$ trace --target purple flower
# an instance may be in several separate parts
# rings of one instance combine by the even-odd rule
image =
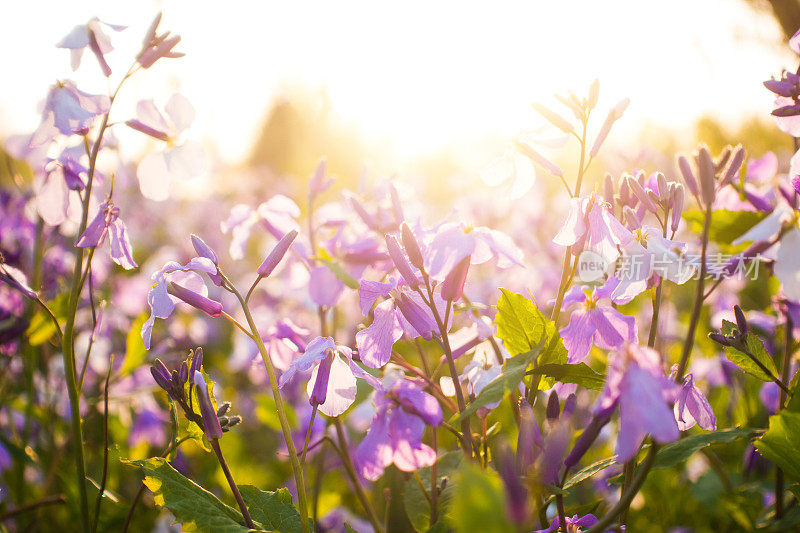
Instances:
[[[112,72],[103,55],[114,50],[109,37],[103,30],[104,26],[118,32],[124,30],[125,26],[114,25],[105,23],[94,17],[86,24],[75,26],[72,31],[57,44],[58,48],[71,49],[71,66],[74,71],[79,67],[84,49],[88,46],[95,55],[105,76],[110,76]]]
[[[368,381],[376,390],[375,401],[376,413],[365,438],[359,445],[355,454],[356,467],[361,476],[370,481],[375,481],[381,477],[386,467],[394,463],[401,471],[410,472],[433,464],[437,460],[436,451],[421,442],[426,425],[438,426],[443,420],[441,408],[435,398],[426,393],[414,382],[401,378],[390,384],[385,384],[357,367],[354,363],[352,370]]]
[[[294,230],[300,230],[296,219],[300,216],[300,208],[294,201],[283,195],[277,194],[254,209],[245,204],[238,204],[233,207],[227,220],[223,221],[220,225],[223,234],[232,233],[232,238],[229,249],[230,256],[234,259],[242,259],[245,254],[245,249],[254,225],[260,222],[276,239],[280,239],[288,233]],[[297,242],[293,246],[298,247]]]
[[[158,201],[164,200],[168,197],[173,179],[185,180],[198,176],[205,170],[205,157],[202,147],[198,142],[182,139],[183,134],[191,125],[195,117],[195,111],[190,102],[182,95],[174,93],[165,105],[166,115],[162,114],[151,100],[140,101],[137,105],[137,117],[126,122],[129,127],[146,134],[158,140],[166,142],[166,148],[161,152],[148,154],[140,163],[137,169],[137,175],[142,193],[147,198]]]
[[[92,95],[78,90],[74,82],[68,80],[58,82],[50,88],[44,107],[41,124],[34,133],[30,141],[30,147],[39,146],[50,141],[59,133],[65,135],[84,134],[88,133],[92,126],[96,117],[109,111],[110,105],[110,99],[104,95]]]
[[[592,514],[588,514],[580,518],[576,515],[569,517],[565,517],[567,531],[571,533],[578,533],[584,529],[582,528],[589,528],[598,522],[597,518]],[[552,533],[560,531],[560,519],[557,515],[547,528],[534,531],[533,533]]]
[[[151,311],[151,315],[143,325],[141,333],[146,348],[150,350],[152,329],[156,318],[164,319],[170,316],[175,306],[175,297],[168,294],[168,282],[174,282],[193,292],[205,297],[207,296],[207,288],[198,273],[203,272],[210,275],[217,275],[217,268],[210,259],[202,257],[195,257],[183,266],[173,260],[167,263],[158,271],[153,274],[151,278],[155,283],[148,294],[147,301]]]
[[[620,462],[628,461],[636,455],[643,440],[648,433],[656,442],[664,443],[679,439],[679,432],[675,417],[667,405],[667,401],[674,400],[677,386],[663,373],[661,355],[655,350],[635,344],[629,344],[613,355],[609,365],[605,385],[594,411],[599,413],[618,404],[620,412],[620,427],[616,450]]]
[[[293,230],[282,237],[262,263],[258,269],[258,275],[261,277],[268,277],[274,270],[280,262],[297,236],[298,234],[297,230]]]
[[[308,344],[304,353],[295,359],[280,377],[279,386],[282,387],[292,379],[297,372],[302,372],[312,369],[311,377],[307,385],[307,391],[312,405],[318,405],[321,412],[332,417],[338,416],[345,412],[354,402],[356,394],[356,379],[351,369],[352,351],[346,346],[336,345],[331,337],[317,337]]]
[[[441,225],[438,229],[430,244],[428,252],[428,273],[434,278],[443,279],[464,259],[469,257],[472,265],[482,264],[494,258],[496,259],[498,268],[504,269],[515,265],[522,266],[523,254],[509,236],[502,232],[484,227],[474,228],[465,224],[447,223]]]
[[[705,396],[694,384],[693,379],[693,375],[690,373],[685,376],[683,384],[678,395],[678,399],[674,406],[674,414],[680,431],[685,431],[697,424],[703,429],[708,431],[712,431],[716,429],[716,418],[710,405]]]
[[[127,270],[136,268],[137,264],[134,260],[126,226],[119,216],[119,209],[109,200],[100,206],[97,214],[78,239],[75,246],[85,248],[92,248],[101,245],[108,235],[109,241],[109,250],[112,260]]]
[[[405,334],[410,338],[422,337],[428,339],[438,334],[438,325],[432,312],[423,302],[420,295],[403,287],[398,287],[395,280],[385,283],[366,280],[362,280],[359,289],[360,308],[364,316],[368,316],[375,301],[381,297],[389,297],[375,307],[372,325],[356,333],[356,343],[360,360],[372,368],[380,368],[389,361],[393,344]],[[441,317],[445,315],[446,303],[438,293],[434,293],[434,300]],[[445,326],[449,329],[449,323]]]
[[[631,240],[631,232],[620,223],[612,214],[607,203],[597,196],[574,198],[570,199],[570,209],[567,219],[562,228],[554,238],[553,242],[562,246],[571,246],[573,255],[579,256],[582,251],[589,250],[601,256],[606,264],[612,264],[619,256],[618,248]]]
[[[602,349],[611,350],[620,348],[627,342],[638,343],[638,336],[635,317],[623,315],[608,303],[598,304],[602,297],[606,295],[596,289],[589,297],[581,286],[575,286],[564,300],[565,307],[572,302],[581,303],[580,308],[572,312],[569,324],[559,332],[569,353],[569,363],[577,363],[583,361],[588,354],[593,344]]]

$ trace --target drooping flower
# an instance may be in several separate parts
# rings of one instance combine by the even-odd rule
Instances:
[[[569,353],[568,363],[577,363],[583,361],[589,353],[591,346],[595,345],[602,349],[611,350],[619,349],[627,342],[638,343],[638,336],[635,317],[623,315],[612,306],[609,297],[609,289],[603,290],[594,289],[591,295],[587,294],[583,287],[575,286],[564,298],[564,308],[573,303],[577,303],[581,306],[570,314],[570,323],[559,332]],[[615,284],[607,285],[613,289]]]
[[[690,372],[684,378],[683,384],[678,395],[678,399],[674,406],[674,413],[680,431],[686,431],[696,424],[708,431],[712,431],[716,429],[716,418],[710,405],[705,396],[694,384],[693,380],[693,376]]]
[[[312,369],[311,377],[307,385],[307,391],[310,403],[317,406],[322,413],[332,417],[338,416],[345,412],[354,402],[356,394],[356,379],[351,369],[352,351],[346,346],[336,345],[332,337],[318,337],[308,343],[303,354],[295,359],[281,376],[279,383],[280,388],[290,382],[297,372],[303,372]]]
[[[84,49],[88,47],[95,55],[105,76],[110,76],[112,72],[104,56],[113,50],[110,39],[103,29],[106,27],[118,32],[124,30],[126,26],[114,25],[105,23],[94,17],[88,23],[75,26],[72,31],[57,44],[58,48],[71,49],[71,66],[74,71],[79,67]]]
[[[390,383],[385,383],[366,373],[353,364],[353,370],[358,373],[374,387],[376,392],[374,401],[376,412],[366,436],[359,445],[355,454],[355,461],[358,472],[367,480],[375,481],[381,477],[386,467],[394,463],[401,471],[410,472],[433,464],[437,458],[436,452],[421,441],[426,425],[437,426],[443,422],[442,411],[436,399],[423,391],[417,384],[407,379],[402,378]]]
[[[156,318],[164,319],[170,316],[175,306],[176,296],[168,293],[168,283],[172,282],[195,294],[207,299],[208,289],[199,274],[201,272],[211,275],[217,274],[217,268],[210,259],[202,257],[195,257],[184,265],[171,261],[166,264],[152,275],[152,280],[156,282],[148,293],[147,301],[151,311],[151,315],[143,325],[141,333],[146,348],[150,349],[152,329]]]
[[[158,201],[164,200],[169,196],[172,179],[184,180],[199,176],[205,170],[205,156],[201,145],[195,141],[182,139],[183,134],[190,126],[194,120],[195,112],[190,102],[182,95],[174,93],[164,107],[166,115],[161,113],[152,100],[142,100],[137,105],[137,117],[126,122],[128,126],[160,141],[166,142],[166,148],[161,152],[148,154],[140,163],[137,169],[137,175],[142,193],[147,198]]]
[[[76,134],[82,135],[88,133],[97,117],[107,112],[110,107],[110,99],[104,95],[92,95],[79,90],[74,82],[67,80],[58,82],[50,88],[43,111],[41,124],[34,133],[30,141],[30,146],[35,147],[49,142],[59,133],[69,136]]]
[[[646,435],[650,434],[656,442],[665,443],[679,439],[679,430],[673,413],[666,403],[675,399],[677,386],[663,373],[661,355],[655,350],[635,344],[629,344],[613,355],[610,361],[605,385],[594,411],[599,413],[618,404],[620,413],[620,427],[616,449],[620,463],[629,460],[635,456]]]
[[[125,224],[119,216],[119,209],[109,200],[100,206],[97,214],[78,239],[75,245],[78,247],[89,248],[100,246],[108,235],[109,245],[109,252],[112,260],[127,270],[138,267],[133,258],[132,249]]]

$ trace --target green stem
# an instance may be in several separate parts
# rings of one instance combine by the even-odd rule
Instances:
[[[369,520],[376,532],[377,533],[383,533],[384,529],[379,521],[376,513],[365,493],[363,488],[360,483],[353,463],[349,453],[343,427],[341,422],[338,417],[334,417],[333,420],[339,442],[339,445],[334,447],[338,453],[345,469],[350,479],[357,497],[366,511]]]
[[[282,396],[278,387],[278,380],[270,357],[255,323],[248,305],[241,293],[223,276],[228,287],[238,299],[240,303],[251,331],[252,337],[256,344],[267,372],[281,427],[289,455],[297,490],[301,520],[301,526],[304,533],[309,532],[307,501],[303,473],[294,443],[285,410]]]
[[[786,314],[784,351],[782,363],[781,380],[784,384],[789,378],[793,339],[792,335],[793,331],[793,322],[791,317],[788,312]],[[784,512],[783,500],[784,486],[784,475],[783,470],[776,465],[775,494],[775,517],[776,521],[782,519]],[[787,391],[781,388],[779,400],[779,407],[784,408],[788,396]]]
[[[219,439],[210,439],[211,445],[217,457],[224,474],[244,518],[246,526],[255,530],[255,524],[254,524],[244,501],[221,451],[219,444]]]
[[[113,369],[114,357],[112,353],[110,358],[108,373],[105,382],[104,405],[103,430],[104,434],[104,443],[103,466],[101,481],[98,496],[96,501],[93,525],[93,531],[97,531],[99,523],[102,500],[104,495],[108,472],[109,446],[108,410],[109,404],[109,382]]]

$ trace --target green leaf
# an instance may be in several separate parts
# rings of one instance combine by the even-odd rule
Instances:
[[[747,355],[743,352],[733,347],[728,347],[726,351],[727,358],[746,372],[763,381],[772,381],[772,377],[766,373]],[[773,376],[777,376],[778,372],[774,362],[772,358],[766,350],[760,338],[752,333],[748,333],[745,338],[748,349],[759,362],[772,373]]]
[[[592,390],[602,390],[604,383],[604,376],[598,373],[584,363],[574,364],[562,364],[548,363],[537,366],[530,373],[537,375],[542,375],[547,376],[564,383],[573,383]]]
[[[501,288],[502,296],[497,305],[498,312],[494,321],[498,329],[498,336],[512,355],[524,353],[541,347],[541,354],[535,362],[536,366],[550,363],[563,364],[567,362],[568,355],[554,323],[543,315],[532,301],[526,297]],[[543,382],[545,387],[550,387],[557,381],[551,377],[544,377]]]
[[[742,235],[766,217],[765,213],[750,211],[714,210],[709,231],[709,240],[718,244],[729,245],[734,240]],[[698,210],[684,211],[682,216],[690,226],[691,230],[696,233],[702,232],[705,214]]]
[[[656,469],[663,468],[669,468],[684,461],[697,451],[712,444],[732,442],[741,438],[751,438],[754,434],[754,430],[746,428],[735,427],[722,430],[697,434],[682,439],[665,445],[659,450],[652,468]]]
[[[781,410],[769,418],[769,427],[762,437],[754,441],[754,445],[762,456],[773,462],[788,475],[796,479],[800,479],[800,453],[798,453],[798,442],[800,442],[800,407],[799,402],[793,400],[786,409]]]
[[[243,518],[239,512],[221,501],[216,496],[179,473],[163,458],[152,458],[147,460],[129,461],[122,460],[126,463],[139,467],[145,475],[144,484],[153,492],[155,503],[170,510],[175,517],[176,521],[182,524],[182,531],[188,532],[245,533],[251,530],[243,525]]]
[[[453,499],[447,515],[456,532],[503,533],[516,530],[508,521],[505,514],[506,500],[502,482],[496,472],[490,469],[484,470],[470,463],[466,463],[454,475],[455,488],[453,494]]]
[[[144,364],[147,351],[141,336],[141,330],[144,323],[148,317],[145,313],[141,313],[134,321],[127,334],[126,341],[126,352],[124,362],[120,372],[120,376],[126,375]]]
[[[26,331],[28,341],[31,346],[38,346],[48,341],[51,337],[57,333],[57,329],[50,316],[41,308],[33,315]],[[55,298],[47,304],[63,330],[68,308],[69,294],[65,293]]]
[[[299,513],[292,504],[292,496],[285,487],[273,492],[263,491],[251,485],[240,485],[239,488],[243,498],[253,520],[264,529],[268,531],[277,531],[281,533],[294,533],[302,531],[301,520]]]
[[[407,515],[411,523],[418,532],[427,532],[430,527],[430,505],[415,476],[413,475],[405,482],[404,495],[404,504]],[[453,471],[459,468],[462,462],[463,454],[460,450],[443,454],[437,461],[437,482],[440,488],[443,481],[447,480],[444,490],[440,493],[438,504],[440,516],[445,514],[451,499],[454,486],[451,479]],[[417,471],[426,492],[431,495],[431,467],[426,467]]]
[[[516,355],[506,360],[503,365],[502,373],[482,389],[477,396],[463,412],[455,416],[451,422],[455,424],[475,413],[479,408],[502,401],[505,396],[517,388],[524,377],[528,366],[539,354],[542,348],[538,347],[530,351]]]
[[[577,472],[568,478],[563,487],[565,490],[603,470],[617,463],[617,456],[613,456],[598,461],[588,466]]]

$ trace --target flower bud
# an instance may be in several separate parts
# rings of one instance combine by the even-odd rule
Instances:
[[[608,203],[613,203],[614,199],[614,184],[613,179],[610,173],[606,173],[604,179],[604,198]]]
[[[441,295],[443,299],[456,301],[460,299],[463,293],[465,283],[470,266],[471,256],[468,256],[459,261],[447,275],[444,280],[441,287]]]
[[[635,230],[641,228],[641,223],[639,217],[634,209],[627,205],[623,206],[623,212],[624,218],[630,228]]]
[[[397,270],[411,288],[416,287],[420,283],[418,278],[414,272],[413,268],[401,247],[397,239],[394,235],[386,235],[386,241],[388,252]]]
[[[217,413],[218,417],[222,417],[227,413],[231,406],[231,402],[225,402],[219,406],[217,410]]]
[[[695,156],[699,174],[701,198],[706,206],[711,206],[715,199],[715,191],[716,183],[714,163],[710,153],[706,146],[701,146]]]
[[[620,181],[619,190],[619,200],[621,205],[625,205],[629,204],[631,199],[630,196],[630,189],[627,183],[627,176],[623,176]]]
[[[748,326],[745,315],[739,305],[735,305],[734,310],[736,321],[739,332],[743,335],[747,334],[748,330]]]
[[[333,179],[325,179],[327,168],[327,161],[323,156],[318,163],[309,181],[309,198],[312,200],[329,188],[333,184]]]
[[[327,398],[327,394],[331,369],[335,354],[333,350],[329,350],[326,356],[319,365],[317,369],[316,378],[309,401],[312,406],[317,405],[323,405]]]
[[[708,333],[708,337],[712,340],[724,346],[733,346],[733,341],[726,336],[720,333],[716,332]]]
[[[414,234],[408,225],[404,221],[401,226],[401,233],[403,245],[410,261],[412,265],[421,270],[424,268],[424,261],[421,249],[417,240]]]
[[[192,233],[190,237],[191,238],[192,244],[198,256],[207,258],[211,260],[215,265],[218,265],[218,258],[215,252],[198,236]]]
[[[376,231],[379,229],[379,225],[373,216],[367,212],[363,205],[353,196],[349,197],[349,202],[352,208],[359,217],[371,230]]]
[[[178,376],[181,386],[188,380],[188,366],[184,360],[179,367]]]
[[[599,80],[595,79],[592,83],[589,90],[587,101],[587,106],[590,110],[596,106],[599,96]]]
[[[405,293],[401,293],[399,297],[395,299],[395,303],[405,318],[420,335],[423,339],[428,340],[432,338],[437,326],[425,310]]]
[[[574,128],[572,124],[557,113],[538,103],[532,103],[532,105],[537,112],[541,115],[549,122],[568,135],[573,132]]]
[[[160,359],[156,359],[150,369],[152,375],[159,387],[168,392],[172,389],[171,378],[170,372]]]
[[[211,317],[218,317],[222,314],[223,310],[222,304],[181,286],[173,282],[169,282],[167,286],[167,292],[183,301],[193,307],[205,313]]]
[[[558,395],[554,390],[549,394],[546,410],[546,417],[548,421],[552,422],[558,419],[560,414],[560,405]]]
[[[203,423],[203,427],[206,437],[210,440],[221,438],[223,432],[216,412],[213,407],[209,394],[206,383],[201,373],[198,370],[193,377],[201,415]]]
[[[671,216],[671,229],[673,232],[677,231],[681,218],[684,202],[684,187],[679,184],[674,190],[671,196],[672,211]]]
[[[568,418],[572,416],[576,407],[577,403],[577,398],[575,393],[571,393],[564,402],[564,406],[562,412],[562,416]]]
[[[686,184],[692,194],[697,198],[700,194],[697,182],[688,159],[684,156],[678,156],[678,166]]]
[[[741,145],[738,145],[734,150],[723,173],[719,186],[721,187],[733,181],[734,177],[738,176],[745,157],[745,151]]]
[[[657,210],[656,206],[638,180],[630,176],[629,175],[627,182],[629,187],[639,201],[641,202],[644,207],[652,212],[656,212]]]
[[[268,277],[278,265],[283,258],[298,234],[297,230],[292,230],[282,237],[259,267],[257,271],[260,277]]]
[[[668,186],[666,178],[663,173],[657,171],[656,176],[656,182],[658,189],[658,196],[660,200],[665,200],[669,197],[666,196],[668,192]]]
[[[538,165],[542,167],[545,171],[554,176],[559,177],[563,177],[564,173],[562,169],[551,162],[527,144],[517,140],[514,143],[517,150]]]
[[[393,212],[396,224],[400,225],[405,219],[404,213],[402,209],[402,205],[400,201],[399,195],[396,188],[393,183],[389,183],[389,191],[392,207]]]
[[[195,372],[201,370],[202,366],[203,354],[203,349],[199,346],[193,353],[191,362],[189,370],[189,375],[194,376]]]
[[[616,405],[614,405],[597,413],[593,417],[586,428],[577,440],[573,448],[564,461],[565,468],[570,468],[577,464],[595,441],[603,427],[610,421],[611,415]]]

